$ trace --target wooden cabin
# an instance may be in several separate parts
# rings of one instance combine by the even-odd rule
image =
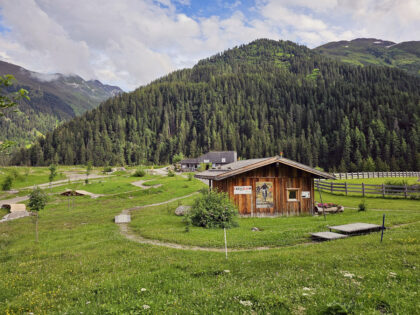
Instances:
[[[279,156],[258,159],[242,160],[196,174],[195,178],[208,179],[210,188],[219,190],[217,191],[227,192],[232,201],[237,205],[240,215],[245,216],[272,216],[310,214],[314,214],[314,178],[336,179],[333,175],[315,169],[308,166]]]

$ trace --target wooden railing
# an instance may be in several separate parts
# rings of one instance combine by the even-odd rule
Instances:
[[[344,195],[353,194],[361,194],[363,197],[367,195],[375,195],[384,197],[389,196],[393,197],[400,196],[406,198],[412,196],[416,196],[420,197],[420,185],[384,185],[386,184],[379,185],[367,184],[363,183],[359,184],[349,183],[339,183],[315,180],[315,187],[319,190],[325,191],[331,193],[346,194]]]
[[[334,173],[333,175],[338,179],[347,179],[372,178],[393,177],[420,177],[420,172],[408,171],[400,171],[396,172],[362,172],[340,173]]]

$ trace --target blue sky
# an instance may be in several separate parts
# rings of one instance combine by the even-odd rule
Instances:
[[[38,0],[0,0],[0,59],[22,66],[30,70],[45,73],[77,74],[86,79],[98,79],[103,82],[117,85],[126,90],[132,90],[174,70],[193,66],[197,61],[234,46],[250,42],[259,38],[290,40],[312,48],[331,41],[348,40],[360,37],[370,37],[397,42],[420,39],[420,0],[222,0],[206,1],[184,0]]]

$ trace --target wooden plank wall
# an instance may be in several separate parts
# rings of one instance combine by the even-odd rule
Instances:
[[[314,194],[313,175],[295,168],[281,164],[274,164],[257,169],[232,177],[219,181],[213,181],[213,188],[228,193],[230,197],[238,207],[241,215],[267,216],[286,215],[297,215],[305,213],[313,213],[314,199]],[[256,208],[256,183],[261,181],[273,182],[274,204],[274,208]],[[234,186],[252,186],[252,195],[234,195]],[[298,201],[287,201],[287,188],[298,188]],[[301,198],[301,191],[310,191],[310,198]]]

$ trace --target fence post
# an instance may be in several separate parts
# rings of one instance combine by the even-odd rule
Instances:
[[[404,191],[405,198],[407,198],[408,195],[407,184],[405,184]]]
[[[362,192],[363,198],[365,195],[365,187],[363,182],[362,184]]]
[[[347,182],[345,182],[345,189],[346,197],[348,195],[347,184]]]
[[[385,186],[386,185],[382,184],[382,194],[384,198],[385,196]]]
[[[331,181],[330,186],[331,193],[333,193],[333,184]]]

